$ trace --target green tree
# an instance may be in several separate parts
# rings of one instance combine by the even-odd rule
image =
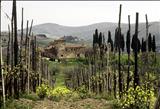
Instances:
[[[126,40],[126,45],[127,53],[130,54],[130,31],[128,29]]]
[[[124,35],[122,33],[120,36],[120,47],[123,52],[124,50],[125,43],[124,40]]]
[[[111,33],[112,32],[108,31],[108,41],[107,42],[111,44],[111,51],[113,51],[113,41],[111,37]]]
[[[148,51],[150,52],[152,49],[152,38],[151,33],[149,33],[148,40]]]
[[[99,35],[99,39],[98,42],[100,48],[102,44],[102,33],[100,31]]]
[[[142,39],[142,43],[141,50],[142,52],[146,52],[146,40],[145,42],[143,37]]]
[[[152,44],[152,51],[155,52],[156,52],[156,44],[155,39],[155,35],[153,35]]]
[[[118,49],[118,27],[117,29],[116,27],[115,32],[114,45],[115,51],[119,50]]]

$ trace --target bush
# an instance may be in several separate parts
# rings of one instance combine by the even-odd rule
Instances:
[[[149,107],[152,108],[154,104],[154,100],[155,100],[154,94],[152,90],[147,90],[142,87],[137,86],[135,91],[133,88],[131,88],[126,92],[124,93],[122,98],[119,100],[117,100],[113,103],[116,105],[113,105],[117,108],[130,109],[148,109],[148,105],[149,103]]]
[[[73,92],[67,88],[65,87],[56,87],[58,88],[48,90],[47,93],[48,98],[54,100],[54,101],[58,101],[64,98],[70,98],[72,96]]]
[[[78,93],[81,99],[82,98],[83,99],[89,96],[88,90],[85,88],[85,85],[83,85],[79,87],[75,90],[78,92]]]
[[[36,88],[36,93],[40,98],[44,98],[47,94],[48,89],[49,91],[49,86],[45,84],[42,84]]]

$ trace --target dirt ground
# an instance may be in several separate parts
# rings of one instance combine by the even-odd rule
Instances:
[[[26,101],[28,105],[31,103],[32,103],[33,107],[33,109],[111,109],[111,107],[107,101],[102,99],[98,99],[86,98],[88,99],[84,99],[76,101],[68,101],[62,100],[58,102],[52,101],[47,99],[36,101],[31,101],[25,100],[23,98],[23,104],[24,102],[25,101]]]
[[[33,109],[111,109],[111,108],[107,102],[106,101],[106,100],[91,99],[89,98],[87,99],[80,100],[78,101],[70,102],[62,100],[60,102],[56,102],[48,100],[47,99],[42,101],[37,101]]]

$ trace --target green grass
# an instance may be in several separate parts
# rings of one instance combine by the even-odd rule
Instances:
[[[75,59],[66,59],[66,61],[58,62],[50,61],[49,64],[49,68],[50,70],[55,72],[55,77],[53,77],[57,79],[56,80],[55,87],[60,86],[65,86],[64,82],[65,84],[65,73],[66,71],[71,69],[78,65],[78,64],[82,64],[84,61],[82,58],[81,60]]]
[[[39,46],[43,47],[47,46],[49,42],[53,41],[53,39],[49,38],[48,39],[38,40],[37,39],[37,44],[38,42]]]
[[[36,101],[40,99],[35,93],[29,94],[29,96],[26,92],[26,94],[22,94],[20,98],[23,98],[28,99],[34,101]]]
[[[64,81],[64,73],[63,72],[59,72],[56,76],[56,80],[55,87],[61,86],[65,86]]]
[[[33,104],[31,103],[26,102],[13,99],[10,99],[6,101],[6,105],[5,109],[28,109],[32,109],[33,108]],[[4,109],[3,107],[0,107],[0,109]]]

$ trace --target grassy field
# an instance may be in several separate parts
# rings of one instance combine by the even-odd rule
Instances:
[[[82,61],[80,61],[76,59],[68,59],[68,60],[61,62],[50,61],[49,64],[50,62],[49,67],[50,69],[55,72],[55,77],[53,77],[57,79],[56,80],[55,87],[60,86],[65,86],[64,82],[65,78],[64,79],[65,75],[65,73],[68,69],[69,70],[73,69],[76,65],[81,64],[82,64]]]

